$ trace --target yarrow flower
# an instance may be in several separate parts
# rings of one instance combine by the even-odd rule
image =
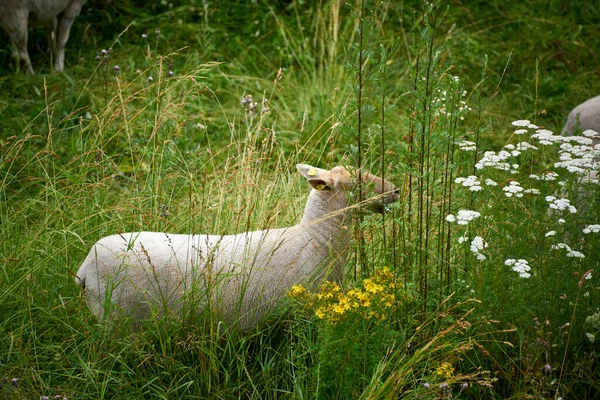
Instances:
[[[453,222],[457,221],[458,225],[468,225],[469,222],[476,218],[480,217],[481,214],[479,212],[470,210],[459,210],[456,217],[452,214],[447,215],[445,219],[449,222]]]
[[[577,210],[574,206],[570,204],[570,200],[569,200],[565,198],[557,198],[554,196],[546,196],[545,199],[549,203],[549,208],[561,211],[566,210],[567,210],[571,213],[575,213],[578,211]]]
[[[528,261],[521,259],[515,260],[517,259],[509,259],[505,260],[505,265],[513,267],[512,268],[512,270],[518,273],[520,277],[525,279],[530,278],[531,274],[529,272],[531,269],[528,264]]]
[[[503,150],[497,153],[493,151],[486,151],[481,159],[476,163],[475,167],[480,170],[486,167],[491,167],[500,170],[511,171],[511,164],[505,161],[512,155],[508,152]]]
[[[488,177],[485,181],[485,184],[488,186],[497,186],[498,184],[496,182],[489,178]]]
[[[476,143],[471,141],[464,140],[457,142],[457,146],[458,145],[460,150],[465,151],[475,151],[477,148]]]
[[[481,253],[482,250],[488,247],[488,243],[481,237],[477,236],[472,240],[471,244],[470,249],[474,254],[476,256],[477,260],[485,260],[486,256]]]
[[[510,123],[514,126],[521,127],[527,127],[530,123],[530,121],[528,120],[517,120]]]
[[[555,245],[550,246],[552,247],[550,248],[554,250],[559,249],[564,249],[567,251],[566,256],[572,258],[581,258],[581,259],[585,258],[585,255],[579,251],[573,250],[567,244],[563,243],[559,243]]]
[[[528,194],[532,194],[536,195],[540,193],[538,189],[532,188],[528,189],[526,189],[525,188],[524,193]]]
[[[550,171],[539,176],[534,174],[529,175],[530,180],[531,179],[545,181],[550,181],[557,180],[555,179],[559,176],[556,172]]]
[[[593,225],[588,225],[583,229],[583,233],[585,234],[594,233],[599,233],[600,231],[600,224],[595,224]]]
[[[463,187],[468,187],[470,191],[479,191],[483,190],[483,189],[477,177],[473,175],[470,176],[466,178],[462,177],[456,178],[454,182],[462,184]]]
[[[556,233],[557,232],[553,230],[551,231],[550,231],[546,233],[545,232],[545,237],[547,237],[554,236]]]
[[[523,187],[521,187],[520,183],[516,181],[511,181],[507,187],[506,185],[503,189],[507,197],[513,197],[511,196],[519,197],[523,197]]]

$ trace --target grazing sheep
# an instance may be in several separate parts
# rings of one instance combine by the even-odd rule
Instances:
[[[77,273],[76,283],[84,288],[88,306],[98,319],[127,317],[137,322],[153,315],[161,316],[174,312],[182,313],[181,305],[186,303],[193,313],[206,309],[214,312],[217,317],[244,330],[257,325],[294,284],[302,283],[314,291],[324,280],[341,281],[348,252],[351,233],[349,227],[351,216],[347,195],[355,186],[355,179],[344,167],[338,166],[329,171],[298,163],[297,168],[313,188],[308,198],[303,218],[298,225],[286,228],[249,232],[234,235],[174,234],[155,232],[142,232],[118,234],[100,239],[93,247]],[[369,173],[362,173],[364,192],[375,194],[367,201],[371,209],[382,213],[385,205],[398,200],[398,191],[393,184]]]
[[[60,71],[64,70],[64,51],[74,19],[78,16],[86,0],[0,0],[0,24],[9,35],[13,44],[16,49],[18,58],[26,72],[30,74],[34,73],[28,53],[27,47],[28,37],[28,22],[37,23],[44,23],[48,29],[48,43],[53,53],[56,70]]]

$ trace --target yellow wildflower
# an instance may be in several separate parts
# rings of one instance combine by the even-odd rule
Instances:
[[[437,374],[445,377],[446,378],[450,378],[452,375],[455,369],[454,368],[451,364],[447,362],[442,362],[437,368],[436,372]]]
[[[325,315],[325,309],[324,311],[323,307],[319,307],[315,310],[315,314],[319,319],[323,319]]]
[[[289,291],[288,294],[290,297],[298,297],[306,293],[306,289],[301,285],[293,285]]]

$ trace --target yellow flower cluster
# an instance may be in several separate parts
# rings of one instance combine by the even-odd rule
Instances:
[[[316,294],[310,294],[300,285],[295,285],[288,291],[288,296],[298,299],[312,309],[317,317],[333,324],[340,322],[350,316],[354,315],[366,320],[382,321],[386,319],[386,314],[395,308],[397,303],[396,290],[402,287],[397,282],[392,272],[386,267],[375,272],[373,276],[364,279],[359,287],[351,289],[344,293],[336,282],[324,282]]]
[[[436,372],[437,374],[442,376],[446,378],[450,378],[454,372],[454,368],[451,364],[447,362],[443,362],[437,367]]]

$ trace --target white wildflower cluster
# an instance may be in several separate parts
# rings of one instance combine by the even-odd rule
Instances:
[[[540,191],[538,189],[534,188],[528,188],[530,189],[525,189],[523,192],[527,194],[532,194],[536,195],[540,194]]]
[[[559,249],[564,249],[567,251],[566,256],[572,258],[585,258],[585,255],[579,251],[573,250],[567,244],[563,243],[559,243],[555,245],[550,246],[552,247],[550,248],[554,250]]]
[[[468,187],[470,191],[479,191],[483,190],[483,188],[477,177],[473,175],[470,176],[466,178],[462,177],[456,178],[454,182],[462,184],[462,186],[467,187]]]
[[[511,266],[513,271],[517,272],[521,278],[530,278],[531,274],[529,272],[531,269],[526,260],[522,259],[509,259],[505,260],[505,265],[510,266]]]
[[[474,254],[476,256],[477,260],[483,260],[487,259],[485,255],[480,252],[484,250],[484,249],[488,247],[488,245],[486,241],[481,237],[480,236],[476,236],[471,242],[470,249]]]
[[[456,222],[460,225],[467,225],[471,221],[476,218],[480,217],[481,214],[479,212],[470,210],[459,210],[456,216],[450,214],[445,218],[449,222]]]
[[[583,229],[583,233],[585,234],[594,233],[599,233],[600,231],[600,224],[595,224],[593,225],[588,225]]]
[[[509,197],[523,197],[523,193],[522,193],[524,190],[520,183],[516,181],[511,181],[508,186],[503,187],[503,191],[504,191],[506,196]]]
[[[518,164],[512,164],[506,161],[513,155],[511,153],[505,150],[503,150],[497,153],[493,151],[486,151],[481,159],[476,163],[475,167],[480,170],[486,167],[494,168],[500,170],[509,171],[512,173],[517,173]]]
[[[547,237],[554,236],[556,233],[556,231],[552,230],[550,232],[549,230],[546,234],[545,232],[545,237]]]
[[[489,178],[488,177],[485,181],[485,184],[488,186],[497,186],[498,184],[496,182]]]
[[[552,209],[558,210],[560,211],[567,210],[571,213],[575,213],[578,211],[577,210],[574,206],[570,204],[570,200],[569,200],[565,198],[557,198],[554,196],[546,196],[545,199],[549,203],[549,208]]]
[[[516,150],[516,146],[512,144],[507,144],[504,146],[504,150],[510,152],[511,156],[515,157],[520,155],[522,151]]]
[[[457,144],[460,150],[465,151],[475,151],[477,147],[475,142],[464,140],[460,141],[458,141]]]
[[[560,144],[559,161],[553,165],[557,168],[565,168],[567,171],[581,175],[587,174],[591,172],[600,170],[600,143],[594,145],[592,138],[581,136],[567,137],[578,144],[564,143]],[[594,131],[585,131],[595,133]]]
[[[512,125],[517,127],[524,128],[533,129],[537,129],[538,127],[530,122],[529,120],[517,120],[512,122]]]
[[[531,137],[537,140],[539,144],[544,145],[552,145],[556,143],[564,140],[564,137],[552,134],[554,133],[546,129],[538,129],[535,134],[531,135]]]
[[[556,180],[559,175],[556,172],[550,171],[543,174],[538,176],[539,175],[533,174],[529,175],[529,178],[534,180],[547,181],[551,181]]]
[[[532,145],[527,142],[521,142],[516,145],[515,144],[515,149],[519,151],[532,150],[538,150],[538,148],[537,147]]]
[[[468,240],[468,236],[464,235],[465,236],[460,236],[458,239],[458,243],[461,244]]]

